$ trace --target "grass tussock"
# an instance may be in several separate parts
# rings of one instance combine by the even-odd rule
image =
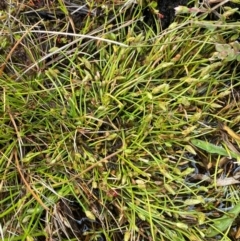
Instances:
[[[1,111],[0,124],[0,240],[37,240],[110,240],[114,241],[161,240],[188,240],[193,241],[208,240],[240,240],[239,221],[239,187],[240,179],[239,170],[240,150],[239,122],[240,59],[239,24],[236,18],[239,10],[220,5],[221,11],[214,8],[195,5],[196,9],[185,10],[167,29],[161,30],[159,19],[154,4],[149,6],[153,16],[149,25],[142,17],[144,5],[137,4],[133,6],[133,1],[123,1],[118,5],[89,6],[93,14],[84,15],[79,22],[64,13],[69,10],[61,0],[50,6],[47,19],[24,3],[1,10],[0,73]],[[96,7],[105,12],[95,16]],[[209,20],[213,14],[215,20]]]

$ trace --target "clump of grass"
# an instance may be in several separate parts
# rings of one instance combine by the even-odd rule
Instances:
[[[239,115],[239,70],[238,57],[224,60],[223,56],[229,57],[236,48],[236,31],[227,20],[221,26],[216,22],[203,21],[200,17],[184,17],[164,31],[154,30],[141,20],[139,11],[129,20],[115,10],[119,17],[112,20],[106,19],[103,26],[92,30],[91,26],[97,26],[95,20],[87,17],[81,32],[68,34],[64,26],[57,32],[50,31],[46,22],[42,25],[46,30],[30,30],[21,18],[20,28],[3,37],[11,56],[4,62],[4,54],[1,58],[3,65],[1,76],[1,129],[0,156],[1,160],[0,205],[0,232],[2,240],[180,240],[230,240],[238,238],[237,226],[239,210],[238,182],[233,183],[233,179],[237,180],[239,167],[238,159],[239,137],[238,133]],[[26,63],[13,62],[11,51],[17,45],[26,50]],[[226,54],[220,46],[227,44],[231,46],[235,46]],[[62,41],[60,47],[56,42],[59,35]],[[7,22],[0,27],[6,32]],[[15,41],[13,45],[9,43],[11,35]],[[45,42],[39,41],[39,36],[44,36]],[[12,15],[10,22],[15,20]],[[219,219],[224,225],[219,225]]]

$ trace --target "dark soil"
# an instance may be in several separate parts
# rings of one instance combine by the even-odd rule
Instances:
[[[158,0],[158,8],[161,15],[163,15],[161,19],[161,25],[162,29],[164,29],[168,27],[174,20],[175,16],[175,10],[174,8],[181,5],[188,5],[186,4],[190,1],[188,0],[171,0],[173,1],[167,0]]]
[[[1,0],[0,3],[0,12],[2,10],[6,10],[7,6],[7,4],[5,0]]]
[[[190,0],[158,0],[158,9],[160,13],[162,16],[161,21],[161,25],[162,29],[165,29],[174,21],[175,17],[175,10],[174,8],[178,6],[184,6],[188,5],[190,8],[192,5]],[[229,1],[229,2],[223,5],[216,9],[214,10],[217,12],[221,14],[223,7],[227,6],[233,8],[239,8],[239,4],[235,3],[233,3]],[[216,20],[220,18],[216,15],[217,14],[211,13],[207,16],[206,20]],[[240,15],[239,12],[237,12],[231,17],[231,21],[236,21],[240,19]],[[210,7],[213,7],[220,3],[219,1],[219,3],[211,4]],[[200,1],[198,2],[202,2],[204,1]],[[205,6],[206,8],[208,7],[206,6]]]

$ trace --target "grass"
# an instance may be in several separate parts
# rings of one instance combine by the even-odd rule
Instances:
[[[71,19],[43,21],[30,25],[26,16],[19,14],[15,16],[10,10],[1,12],[1,56],[0,87],[1,94],[0,187],[0,234],[2,240],[115,240],[177,240],[199,241],[204,240],[239,240],[239,120],[239,44],[236,40],[239,36],[239,22],[224,18],[225,9],[221,14],[222,18],[214,21],[206,20],[205,12],[198,16],[190,15],[180,16],[165,30],[160,30],[158,19],[152,20],[156,25],[154,30],[143,21],[139,4],[134,10],[129,20],[126,8],[119,13],[122,5],[109,8],[110,20],[105,16],[98,18],[90,16],[86,17],[79,28]],[[66,8],[61,1],[62,12]],[[68,28],[73,28],[71,35]]]

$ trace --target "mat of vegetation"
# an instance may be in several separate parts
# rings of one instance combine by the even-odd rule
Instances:
[[[58,241],[62,240],[105,241],[169,241],[240,240],[240,111],[240,42],[239,1],[191,1],[189,6],[167,5],[167,1],[148,1],[142,2],[133,0],[88,2],[55,0],[5,1],[0,4],[0,201],[0,239],[4,241]],[[176,17],[169,16],[173,10]]]

